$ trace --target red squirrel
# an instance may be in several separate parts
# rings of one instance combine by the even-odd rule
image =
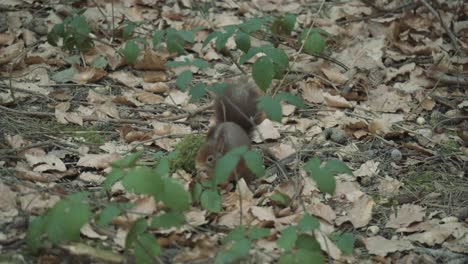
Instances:
[[[225,154],[231,150],[238,147],[245,146],[249,149],[251,148],[251,135],[255,126],[261,123],[265,118],[265,114],[257,109],[257,100],[262,94],[260,90],[250,81],[245,77],[237,79],[236,83],[229,83],[226,88],[215,96],[214,108],[215,114],[215,125],[209,129],[205,142],[198,151],[196,158],[196,168],[200,171],[205,171],[210,178],[214,177],[214,171],[216,166],[216,162]],[[254,179],[255,175],[247,166],[244,159],[241,158],[234,170],[229,176],[228,182],[243,178],[248,184]]]

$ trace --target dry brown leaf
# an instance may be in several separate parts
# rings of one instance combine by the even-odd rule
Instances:
[[[120,154],[114,153],[110,153],[112,154],[88,154],[84,156],[80,157],[79,161],[77,162],[77,166],[90,167],[90,168],[103,169],[107,168],[111,162],[115,161],[121,158]]]
[[[276,144],[269,148],[270,153],[278,160],[281,160],[295,153],[296,152],[294,148],[290,145],[289,144],[279,143],[280,144]]]
[[[253,141],[257,143],[261,143],[265,140],[274,139],[278,139],[281,137],[279,132],[272,121],[268,119],[265,119],[261,124],[257,126],[257,127],[253,133]]]
[[[425,244],[429,246],[433,246],[437,244],[441,244],[451,236],[453,236],[456,238],[466,237],[468,233],[468,229],[463,223],[457,222],[444,223],[446,224],[435,225],[433,228],[422,233],[418,233],[407,236],[404,238],[410,241],[417,241]]]
[[[155,52],[150,48],[148,48],[144,51],[143,55],[138,58],[134,65],[134,68],[138,70],[146,70],[159,71],[164,70],[166,69],[165,65],[166,61],[167,61],[165,57]]]
[[[79,68],[77,73],[73,76],[72,81],[78,84],[82,84],[91,83],[95,82],[103,78],[108,73],[103,69],[99,69],[90,67],[87,67],[83,68]]]
[[[414,205],[404,204],[398,208],[396,213],[394,212],[390,214],[390,218],[386,225],[387,228],[397,228],[406,227],[416,222],[420,222],[424,219],[425,215],[425,208],[418,205]]]
[[[54,171],[62,171],[62,172],[67,170],[65,165],[57,156],[50,154],[39,156],[28,154],[25,155],[25,156],[28,163],[33,169],[33,171],[37,172]]]
[[[361,165],[359,169],[353,172],[354,175],[360,177],[370,177],[377,176],[379,172],[378,166],[380,165],[380,162],[372,161],[374,160],[370,160]]]
[[[376,236],[370,237],[364,240],[365,245],[370,254],[381,256],[385,256],[389,253],[400,251],[406,251],[414,249],[413,245],[409,241],[405,240],[388,240],[381,236]]]

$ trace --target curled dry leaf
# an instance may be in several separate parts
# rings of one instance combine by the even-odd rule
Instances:
[[[138,70],[154,70],[158,71],[166,69],[165,64],[167,60],[168,59],[164,56],[155,52],[151,49],[147,48],[143,54],[143,56],[140,56],[134,65],[134,68]]]
[[[279,143],[281,144],[276,144],[273,146],[269,148],[270,153],[278,160],[284,159],[285,158],[295,153],[295,149],[290,145],[289,144]]]
[[[33,171],[39,172],[52,171],[66,171],[66,167],[64,163],[57,157],[56,156],[51,154],[38,156],[29,154],[26,154],[25,156],[28,163],[32,168],[33,166]]]
[[[258,125],[256,129],[253,133],[253,141],[257,143],[261,143],[265,140],[274,139],[278,139],[281,137],[279,132],[277,128],[276,128],[271,120],[267,119],[266,119],[259,125]]]
[[[95,82],[103,78],[107,73],[104,69],[100,69],[89,67],[85,67],[83,68],[79,68],[77,73],[73,76],[72,81],[78,84],[82,84],[91,83]]]
[[[343,97],[338,95],[334,96],[327,93],[325,93],[324,98],[325,101],[327,105],[331,107],[344,108],[350,108],[353,106]]]

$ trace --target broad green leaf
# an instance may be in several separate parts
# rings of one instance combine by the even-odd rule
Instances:
[[[289,204],[291,200],[291,198],[285,194],[277,191],[269,197],[269,199],[276,203],[280,204],[281,205],[285,206]]]
[[[231,246],[230,251],[233,252],[237,259],[247,256],[251,247],[251,241],[245,238],[242,239],[237,241]]]
[[[206,84],[199,82],[200,83],[196,83],[190,90],[190,97],[191,95],[190,102],[192,103],[197,101],[204,97],[206,95],[206,91],[207,87]]]
[[[200,202],[201,195],[203,191],[203,188],[201,184],[197,182],[192,186],[191,192],[192,196],[192,201],[196,202]]]
[[[203,48],[206,47],[207,44],[212,40],[216,38],[223,33],[216,31],[213,32],[211,32],[205,39],[202,46]]]
[[[116,161],[113,161],[111,164],[112,167],[127,168],[135,166],[136,163],[143,153],[143,149],[139,151],[126,156],[123,158]]]
[[[217,184],[225,182],[228,178],[229,176],[234,170],[240,159],[240,155],[235,155],[231,153],[226,153],[228,154],[224,155],[221,159],[217,160],[215,168],[215,177],[214,182]]]
[[[121,213],[121,210],[117,207],[113,205],[110,205],[106,207],[101,211],[97,220],[97,224],[101,225],[102,226],[108,225],[111,221]]]
[[[186,66],[191,64],[192,63],[188,60],[183,60],[185,61],[169,61],[165,63],[165,66],[170,68],[174,68]]]
[[[156,174],[154,170],[148,167],[137,167],[129,171],[128,171],[122,180],[122,184],[127,191],[139,194],[148,194],[153,196],[157,199],[160,199],[161,194],[164,190],[163,183],[161,176]]]
[[[176,85],[180,90],[185,91],[186,91],[193,78],[193,73],[189,70],[183,71],[185,72],[180,73],[176,80]]]
[[[252,69],[252,75],[255,82],[263,91],[266,91],[270,85],[273,79],[275,73],[273,68],[273,64],[271,60],[267,57],[265,56],[261,56],[263,57],[258,58],[255,62]]]
[[[80,228],[88,221],[91,214],[91,209],[89,205],[83,201],[90,194],[82,192],[70,195],[55,204],[47,213],[46,231],[50,240],[54,243],[59,243],[61,242],[78,240],[80,237]]]
[[[266,21],[260,18],[252,18],[239,25],[239,28],[244,32],[248,34],[249,33],[257,31],[261,29],[265,22]]]
[[[225,46],[228,40],[233,34],[233,32],[225,32],[220,34],[219,34],[216,39],[215,44],[215,48],[218,52],[222,50]]]
[[[179,212],[169,212],[153,217],[152,221],[152,225],[153,227],[164,228],[178,227],[182,226],[185,222],[185,218],[184,215]]]
[[[298,238],[296,229],[292,226],[289,226],[282,230],[280,238],[277,241],[278,246],[284,249],[285,250],[291,250],[294,246],[296,243],[297,238]]]
[[[140,52],[140,49],[138,45],[133,41],[128,41],[123,49],[121,49],[121,53],[122,53],[127,63],[132,64],[134,64],[136,61]]]
[[[74,56],[69,56],[65,58],[64,57],[64,61],[68,63],[69,64],[78,64],[78,66],[81,62],[81,57],[78,55],[72,55]]]
[[[216,83],[212,85],[207,88],[210,91],[214,92],[218,94],[220,94],[229,86],[225,83]]]
[[[156,49],[158,46],[162,41],[164,37],[166,32],[163,30],[159,30],[161,31],[155,31],[153,34],[152,39],[153,49]]]
[[[334,194],[336,186],[336,181],[333,173],[332,173],[326,169],[322,168],[320,165],[320,161],[317,157],[305,163],[304,168],[317,184],[317,186],[319,190],[330,194]]]
[[[132,224],[132,226],[129,231],[126,237],[125,246],[126,249],[130,249],[135,242],[138,237],[145,232],[148,226],[147,224],[147,220],[143,218],[140,218]]]
[[[293,105],[301,109],[305,108],[306,107],[304,101],[300,98],[290,93],[286,92],[280,92],[274,97],[280,100],[285,101],[288,103]]]
[[[47,38],[48,43],[52,45],[53,46],[57,46],[59,39],[64,36],[64,29],[65,31],[64,23],[60,23],[62,24],[57,24],[53,26],[52,30],[48,33]]]
[[[299,223],[298,227],[300,231],[305,232],[312,231],[319,228],[320,226],[318,219],[308,214],[305,214],[301,219],[299,222]]]
[[[160,176],[163,177],[167,176],[169,173],[170,167],[169,162],[169,158],[167,157],[162,157],[159,161],[157,167],[156,165],[155,173]]]
[[[161,251],[160,247],[157,241],[153,235],[144,233],[138,236],[138,243],[136,243],[134,255],[135,255],[136,263],[147,264],[158,263],[158,258],[155,258],[160,255]]]
[[[51,78],[55,81],[59,83],[65,83],[71,81],[76,73],[78,73],[78,72],[74,67],[70,67],[70,68],[54,73]]]
[[[130,21],[126,21],[125,24],[125,25],[122,30],[122,35],[124,40],[130,39],[129,38],[136,26],[136,24]]]
[[[246,162],[247,166],[257,177],[261,177],[264,176],[266,172],[264,166],[263,167],[263,162],[261,154],[255,151],[251,150],[249,151],[248,151],[243,155]]]
[[[43,242],[43,238],[42,237],[45,231],[46,226],[48,220],[46,216],[42,216],[38,217],[35,217],[29,224],[26,235],[26,243],[29,249],[34,253],[36,253],[41,246]]]
[[[304,51],[309,54],[321,54],[325,49],[326,43],[323,37],[318,33],[314,32],[309,35],[304,45]]]
[[[243,64],[253,57],[257,54],[263,51],[262,50],[262,49],[258,47],[253,47],[249,49],[247,53],[242,54],[240,58],[239,59],[239,64]]]
[[[178,33],[178,35],[185,41],[191,43],[193,43],[195,40],[195,32],[193,31],[180,30],[176,32]]]
[[[93,59],[92,63],[91,61],[91,66],[95,68],[102,69],[106,68],[107,64],[108,64],[107,60],[104,56],[100,55]]]
[[[288,69],[289,65],[289,60],[287,55],[284,51],[284,50],[278,48],[274,48],[272,45],[268,44],[261,47],[261,50],[266,54],[268,58],[270,58],[273,64],[274,74],[274,78],[279,78],[283,76],[284,72]]]
[[[209,67],[211,65],[208,62],[202,59],[195,59],[192,61],[192,65],[200,69],[204,69]]]
[[[281,122],[282,114],[282,108],[280,102],[276,99],[272,98],[269,96],[264,96],[260,98],[259,98],[257,106],[259,109],[264,111],[269,119],[273,121],[280,122]]]
[[[296,15],[291,14],[287,14],[283,19],[282,28],[285,32],[285,33],[289,34],[293,31],[296,21]]]
[[[251,240],[255,240],[266,237],[270,235],[270,230],[266,228],[262,228],[254,227],[250,230],[249,235],[249,239]]]
[[[179,54],[181,54],[185,53],[184,44],[185,46],[185,41],[181,35],[175,30],[173,29],[168,29],[167,32],[166,42],[168,50],[171,52],[175,52]]]
[[[163,193],[161,199],[166,206],[174,210],[179,211],[187,210],[190,205],[190,194],[184,189],[182,185],[171,178],[164,178],[164,188]]]
[[[120,168],[113,167],[110,173],[107,174],[105,179],[102,185],[104,189],[105,190],[109,190],[115,183],[119,181],[126,175],[124,171]]]
[[[299,249],[304,249],[312,251],[316,251],[320,252],[321,248],[319,243],[318,242],[315,237],[308,234],[300,234],[296,242],[296,247]]]
[[[242,32],[238,32],[236,35],[235,40],[236,44],[239,49],[245,53],[247,53],[249,50],[251,46],[250,36]]]
[[[211,212],[220,212],[221,210],[221,198],[218,192],[214,190],[206,190],[202,193],[201,198],[201,204],[204,209],[206,209]]]
[[[354,247],[355,237],[350,233],[345,233],[343,234],[332,234],[331,239],[336,242],[336,246],[344,253],[348,255],[352,254]]]
[[[304,249],[298,249],[296,253],[296,262],[299,263],[310,263],[311,260],[313,260],[313,263],[316,264],[325,264],[325,259],[321,253],[320,250],[314,251],[312,251]]]
[[[351,169],[343,162],[339,160],[333,159],[332,160],[328,160],[323,167],[324,170],[334,175],[344,173],[351,175],[353,175],[353,173]]]
[[[296,264],[295,258],[293,254],[291,253],[286,253],[282,255],[281,255],[277,263],[280,264]]]
[[[239,225],[229,232],[227,236],[222,239],[222,243],[225,244],[226,244],[229,242],[236,241],[240,241],[240,240],[245,238],[244,226]]]

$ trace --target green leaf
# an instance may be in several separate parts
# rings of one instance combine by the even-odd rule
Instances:
[[[188,87],[192,80],[193,76],[192,72],[189,70],[183,71],[185,72],[180,73],[176,80],[176,85],[180,90],[185,91],[186,91]]]
[[[268,58],[270,58],[273,64],[274,76],[276,78],[281,78],[286,70],[288,69],[289,65],[289,60],[287,54],[282,49],[276,48],[269,44],[268,44],[261,47],[262,52],[264,52]]]
[[[91,66],[95,68],[102,69],[106,68],[107,64],[108,64],[107,60],[104,56],[100,55],[93,59],[92,63],[91,61]]]
[[[282,108],[280,102],[276,99],[269,96],[264,96],[260,98],[259,98],[257,106],[259,109],[264,111],[269,119],[277,122],[281,122],[282,114]]]
[[[280,100],[285,101],[301,109],[305,108],[306,106],[303,100],[300,98],[290,93],[286,92],[280,92],[274,97]]]
[[[179,212],[168,212],[161,215],[153,217],[152,221],[152,225],[153,227],[164,228],[178,227],[182,226],[185,222],[185,218],[184,215]]]
[[[280,264],[296,264],[295,258],[293,254],[289,253],[284,253],[286,254],[281,255],[277,263]]]
[[[249,49],[248,52],[243,54],[239,59],[239,64],[243,64],[257,54],[263,51],[262,50],[262,49],[258,47],[253,47]]]
[[[270,234],[270,230],[266,228],[262,228],[254,227],[250,230],[249,234],[249,238],[250,240],[254,240],[269,236]]]
[[[90,194],[83,192],[67,196],[62,200],[56,203],[47,213],[47,222],[45,228],[49,238],[54,243],[59,243],[61,242],[78,240],[80,237],[80,228],[88,221],[91,214],[91,209],[89,205],[83,201]]]
[[[182,185],[171,178],[164,178],[164,188],[163,193],[161,199],[166,206],[174,210],[179,211],[187,210],[190,206],[190,196],[188,192],[184,189]]]
[[[291,198],[287,195],[277,191],[269,197],[270,200],[281,205],[285,206],[289,204],[291,200]]]
[[[266,21],[260,18],[252,18],[239,25],[239,28],[244,32],[248,34],[249,33],[257,31],[261,29],[265,22]]]
[[[136,263],[148,264],[157,263],[158,263],[157,259],[156,257],[160,255],[161,251],[160,247],[157,241],[153,235],[151,234],[142,234],[138,236],[138,243],[136,243],[135,251],[134,253],[136,261]]]
[[[283,29],[285,33],[289,34],[293,31],[296,21],[296,15],[291,14],[287,14],[283,19],[282,28]]]
[[[245,238],[242,239],[237,241],[231,246],[230,251],[234,253],[234,256],[238,259],[247,256],[251,247],[251,241]]]
[[[312,231],[319,228],[320,226],[318,219],[308,214],[303,215],[303,216],[299,222],[299,223],[298,227],[301,232],[305,232]]]
[[[41,246],[43,242],[42,234],[43,235],[44,234],[48,219],[44,216],[40,216],[33,219],[29,224],[26,235],[26,243],[29,249],[34,253],[36,253]]]
[[[72,55],[74,56],[65,57],[64,60],[66,62],[69,64],[78,64],[78,66],[81,62],[81,57],[78,55]]]
[[[54,73],[51,78],[55,81],[59,83],[65,83],[71,81],[76,73],[78,73],[78,72],[74,67],[70,67],[70,68]]]
[[[205,69],[209,67],[211,65],[208,62],[202,59],[195,59],[192,61],[192,65],[200,69]]]
[[[193,185],[193,186],[191,190],[192,197],[192,201],[196,202],[200,202],[201,195],[203,191],[203,188],[201,184],[197,182]]]
[[[273,64],[271,60],[267,57],[265,56],[261,56],[263,57],[258,58],[255,62],[252,69],[252,74],[253,78],[256,83],[263,91],[267,90],[271,83],[275,73],[273,68]]]
[[[296,242],[296,247],[299,249],[304,249],[312,251],[316,251],[320,252],[321,248],[319,243],[318,242],[315,237],[307,234],[300,234]]]
[[[170,170],[169,159],[168,157],[162,157],[159,161],[157,166],[155,170],[155,173],[160,176],[163,177],[168,175]]]
[[[65,28],[63,23],[59,24],[57,24],[53,26],[52,30],[48,33],[47,38],[48,43],[52,45],[53,46],[57,46],[59,39],[64,36],[64,32]]]
[[[240,154],[235,153],[234,149],[229,152],[222,157],[221,159],[217,160],[215,168],[215,175],[214,182],[217,184],[225,182],[228,178],[229,176],[234,170],[240,159]]]
[[[127,172],[122,180],[122,184],[127,191],[139,194],[148,194],[153,196],[157,199],[159,199],[163,190],[165,186],[163,188],[163,182],[160,176],[155,173],[155,171],[148,167],[137,167]]]
[[[97,221],[97,224],[103,226],[107,225],[116,217],[121,213],[121,210],[117,207],[113,205],[110,205],[108,206],[102,210]]]
[[[327,170],[325,165],[324,168],[320,167],[320,161],[318,158],[314,158],[308,162],[304,165],[304,168],[317,184],[317,186],[319,190],[330,194],[334,194],[336,186],[336,181],[333,173],[329,171],[329,167]]]
[[[216,31],[213,32],[211,32],[205,39],[202,46],[203,48],[206,47],[207,44],[212,40],[216,38],[223,33]]]
[[[348,255],[349,255],[353,253],[355,238],[352,234],[349,233],[345,233],[340,235],[338,234],[334,234],[334,236],[330,237],[332,240],[336,242],[336,246],[343,252]]]
[[[251,46],[250,36],[242,32],[238,32],[236,35],[235,40],[237,47],[245,53],[247,53],[249,50]]]
[[[304,51],[309,54],[321,54],[325,49],[326,43],[323,37],[319,33],[315,32],[312,32],[307,39],[305,44],[304,45]]]
[[[284,249],[285,250],[291,250],[294,246],[298,237],[297,234],[296,230],[293,226],[289,226],[282,230],[280,238],[277,241],[278,246]]]
[[[257,177],[261,177],[265,175],[266,171],[263,165],[263,162],[262,157],[260,153],[252,150],[248,151],[243,155],[246,162],[247,166]]]
[[[129,38],[136,26],[136,24],[130,21],[126,21],[125,24],[125,25],[122,30],[122,35],[124,40],[130,39]]]
[[[136,61],[140,52],[140,49],[138,45],[133,41],[128,41],[123,49],[121,49],[121,52],[127,63],[132,64],[134,64]]]
[[[164,30],[159,30],[161,31],[155,31],[153,34],[152,39],[153,49],[156,49],[158,46],[162,41],[166,33]]]
[[[176,32],[183,40],[187,42],[192,43],[195,41],[195,32],[193,31],[180,30]]]
[[[201,198],[201,204],[204,209],[206,209],[211,212],[220,212],[221,210],[221,198],[218,192],[214,190],[206,190],[202,193]]]
[[[191,95],[190,102],[192,103],[197,101],[204,97],[206,94],[206,90],[207,88],[205,84],[200,82],[201,83],[196,83],[190,90],[190,97]]]
[[[135,242],[138,237],[145,232],[147,227],[148,227],[147,222],[147,220],[143,218],[140,218],[132,224],[132,226],[129,231],[126,237],[125,246],[126,249],[130,249]]]
[[[113,167],[115,168],[112,168],[111,172],[106,175],[106,179],[104,181],[102,185],[104,189],[105,190],[109,190],[114,184],[122,179],[125,175],[124,171],[122,169]]]
[[[167,32],[166,42],[169,52],[175,52],[179,54],[181,54],[185,53],[184,44],[185,46],[185,41],[181,35],[175,30],[173,29],[168,29]]]
[[[111,165],[113,167],[126,168],[133,167],[137,164],[136,163],[143,153],[143,149],[139,151],[126,156],[123,158],[112,162]]]
[[[228,31],[229,32],[225,32],[218,35],[215,42],[215,48],[218,52],[222,50],[225,46],[229,38],[232,36],[234,32]]]
[[[325,259],[321,253],[320,250],[316,251],[312,251],[304,249],[298,249],[296,253],[296,262],[299,263],[309,263],[312,259],[314,264],[323,264],[325,263]]]
[[[351,169],[343,162],[339,160],[333,159],[332,160],[328,160],[323,167],[324,170],[334,175],[345,173],[351,175],[353,175],[353,173]]]
[[[244,226],[240,225],[239,225],[229,232],[227,236],[222,239],[222,243],[225,244],[226,244],[232,241],[240,241],[240,240],[245,238]]]

